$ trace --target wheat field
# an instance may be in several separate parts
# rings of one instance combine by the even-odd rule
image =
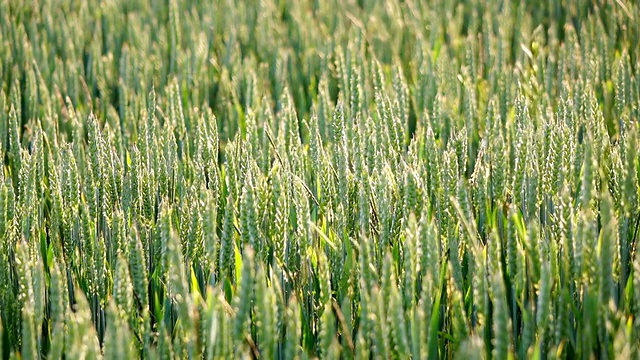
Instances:
[[[640,3],[629,0],[384,0],[146,0],[0,0],[0,359],[632,359],[640,357],[640,257],[636,253],[639,225]]]

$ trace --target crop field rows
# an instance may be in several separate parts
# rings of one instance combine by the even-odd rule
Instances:
[[[636,255],[639,229],[640,3],[628,0],[428,0],[245,0],[0,0],[0,359],[368,359],[631,359],[640,357],[640,256]]]

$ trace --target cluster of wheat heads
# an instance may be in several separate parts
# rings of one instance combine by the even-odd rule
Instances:
[[[271,359],[510,358],[637,358],[640,352],[640,259],[636,254],[640,211],[638,206],[640,85],[639,72],[640,6],[636,1],[418,0],[361,1],[261,0],[235,1],[115,0],[0,0],[0,347],[0,359],[253,358]]]

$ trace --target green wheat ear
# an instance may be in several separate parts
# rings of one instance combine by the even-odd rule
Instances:
[[[255,313],[257,332],[257,341],[259,345],[260,355],[269,358],[275,355],[277,347],[277,340],[280,335],[278,331],[273,331],[277,329],[277,313],[273,311],[276,307],[276,296],[272,287],[268,286],[267,278],[263,268],[261,266],[256,273],[256,282],[255,287],[256,303]],[[261,301],[257,299],[262,299]]]
[[[232,332],[234,341],[241,343],[245,341],[245,337],[251,322],[250,314],[253,300],[255,268],[254,267],[254,251],[250,246],[244,247],[242,264],[241,277],[238,281],[238,295],[235,299],[234,304],[235,316],[233,330]],[[243,349],[236,349],[237,352]]]

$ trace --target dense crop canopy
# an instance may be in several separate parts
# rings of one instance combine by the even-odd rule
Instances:
[[[246,1],[108,0],[0,0],[0,359],[160,358],[367,359],[637,358],[640,354],[640,258],[636,251],[639,224],[640,6],[637,1],[431,0],[250,0]]]

